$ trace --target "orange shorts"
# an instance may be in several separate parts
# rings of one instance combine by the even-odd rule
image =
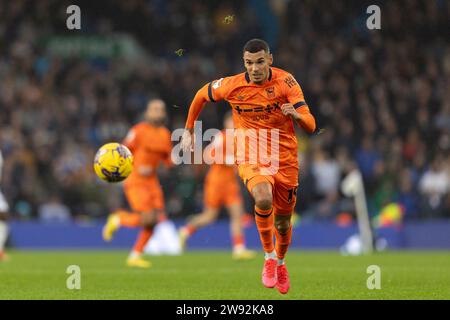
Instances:
[[[237,204],[241,204],[243,202],[238,181],[235,179],[214,179],[213,177],[207,176],[205,181],[204,190],[204,202],[206,207],[211,208],[219,208],[222,206],[229,206]]]
[[[125,195],[131,208],[135,212],[148,212],[154,209],[164,210],[164,198],[161,186],[157,180],[152,180],[147,182],[132,184],[125,184],[124,189]]]
[[[250,193],[254,186],[262,182],[267,182],[272,185],[273,195],[273,206],[275,214],[284,215],[288,215],[292,214],[296,203],[296,199],[298,184],[298,168],[292,167],[284,167],[278,169],[277,173],[270,175],[262,175],[259,165],[245,164],[238,165],[239,175],[246,186]]]

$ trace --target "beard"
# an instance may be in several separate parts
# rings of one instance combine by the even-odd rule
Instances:
[[[257,83],[262,83],[264,80],[265,79],[264,74],[258,74],[256,78],[253,74],[253,82],[259,84]]]

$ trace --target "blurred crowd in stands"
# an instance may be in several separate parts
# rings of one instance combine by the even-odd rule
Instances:
[[[274,66],[286,69],[294,75],[302,87],[308,104],[316,117],[319,129],[316,134],[309,136],[299,130],[300,180],[297,209],[304,219],[333,221],[342,213],[354,214],[352,202],[341,194],[340,183],[347,172],[358,165],[364,178],[370,214],[375,217],[387,204],[397,203],[406,219],[450,218],[450,19],[450,3],[444,0],[412,1],[378,1],[381,8],[381,30],[368,30],[366,25],[368,1],[326,1],[186,1],[178,0],[78,1],[81,11],[81,30],[66,30],[67,8],[73,2],[44,0],[36,1],[17,0],[0,2],[0,144],[5,163],[0,187],[10,203],[13,216],[18,219],[65,220],[104,217],[110,210],[123,205],[120,185],[105,185],[93,175],[92,160],[96,149],[105,142],[122,140],[130,126],[138,121],[149,98],[160,97],[166,101],[169,115],[167,125],[171,130],[183,127],[190,101],[201,86],[211,80],[243,71],[242,46],[247,40],[257,37],[266,39],[272,47]],[[49,52],[46,39],[53,36],[67,37],[96,35],[105,38],[119,34],[131,35],[145,52],[144,58],[131,61],[123,57],[63,56]],[[161,171],[161,181],[165,192],[167,211],[172,218],[182,217],[201,210],[203,179],[208,167],[204,164]],[[223,115],[230,108],[224,103],[206,106],[202,114],[203,128],[221,128]],[[247,202],[249,212],[253,204]]]

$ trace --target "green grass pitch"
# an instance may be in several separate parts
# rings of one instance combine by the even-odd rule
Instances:
[[[450,299],[450,252],[387,252],[369,256],[343,257],[335,252],[290,251],[286,259],[291,278],[291,291],[286,295],[279,294],[276,289],[265,289],[260,282],[262,258],[250,261],[238,262],[231,260],[231,255],[224,251],[197,251],[174,257],[149,257],[154,265],[148,269],[130,269],[123,264],[127,254],[123,251],[12,251],[10,261],[0,264],[0,299],[185,299],[189,300],[202,299],[307,299]],[[68,290],[65,283],[70,275],[65,271],[69,265],[78,265],[81,269],[81,290]],[[369,275],[366,268],[370,265],[378,265],[381,269],[381,289],[369,290],[366,285]]]

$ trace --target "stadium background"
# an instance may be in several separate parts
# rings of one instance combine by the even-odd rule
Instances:
[[[122,140],[128,128],[139,120],[149,98],[160,97],[167,102],[170,130],[183,127],[189,104],[197,89],[210,80],[242,71],[241,48],[246,41],[255,37],[266,39],[271,46],[276,65],[294,74],[304,90],[306,99],[322,131],[310,136],[298,131],[301,168],[297,210],[301,215],[301,223],[326,226],[326,234],[339,231],[336,226],[353,225],[354,205],[340,193],[340,182],[351,167],[358,166],[363,174],[371,217],[377,217],[387,204],[394,204],[394,210],[404,210],[403,220],[415,227],[431,225],[433,229],[424,229],[424,240],[438,228],[442,234],[448,233],[450,213],[450,88],[449,3],[445,1],[376,1],[382,11],[382,30],[366,29],[367,8],[373,2],[291,1],[142,1],[0,1],[0,146],[5,160],[1,188],[10,204],[14,223],[12,239],[14,245],[14,231],[29,226],[25,221],[60,223],[64,231],[74,227],[71,223],[95,223],[103,220],[111,210],[124,204],[120,186],[103,184],[93,175],[92,160],[96,149],[105,142]],[[202,188],[207,166],[195,165],[161,171],[161,181],[165,192],[167,211],[172,219],[181,219],[202,209]],[[202,113],[203,128],[221,127],[221,120],[228,107],[222,103],[207,106]],[[66,30],[66,9],[72,3],[81,7],[81,30]],[[438,241],[439,246],[449,247],[448,235]],[[389,221],[397,227],[404,222]],[[396,234],[396,228],[386,231]]]

